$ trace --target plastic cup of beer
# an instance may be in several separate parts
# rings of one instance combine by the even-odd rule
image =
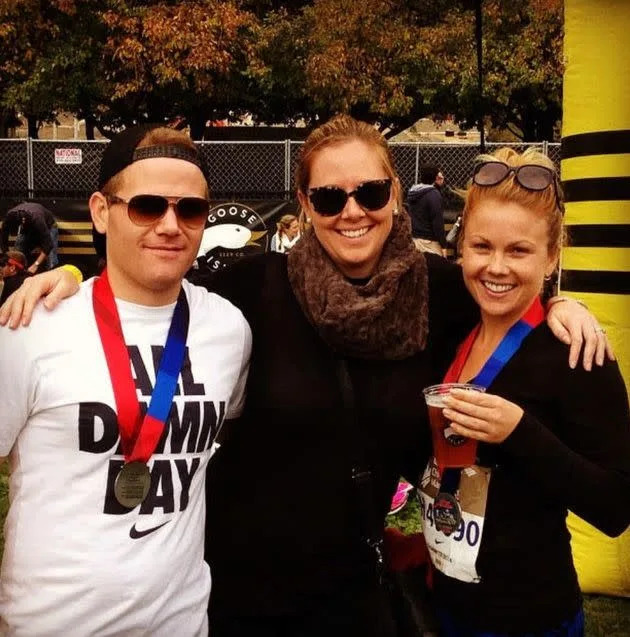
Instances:
[[[457,434],[450,428],[450,422],[443,416],[443,410],[446,406],[443,399],[449,394],[452,389],[459,389],[484,392],[485,388],[477,385],[466,383],[443,383],[426,387],[423,392],[428,409],[433,445],[434,455],[439,468],[460,468],[475,464],[477,451],[477,441]]]

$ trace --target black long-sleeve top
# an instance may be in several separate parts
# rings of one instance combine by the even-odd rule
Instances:
[[[484,530],[476,566],[482,581],[477,584],[465,583],[436,572],[435,588],[438,601],[471,628],[499,632],[548,630],[573,617],[580,605],[580,593],[572,559],[566,517],[568,508],[607,534],[617,536],[630,524],[630,420],[626,390],[617,364],[609,361],[587,373],[580,365],[572,371],[567,364],[567,347],[553,336],[546,324],[541,324],[525,339],[520,348],[487,389],[488,393],[497,394],[521,406],[526,413],[512,434],[500,445],[480,444],[480,464],[495,465],[489,487]]]
[[[238,262],[225,272],[196,280],[232,301],[242,310],[252,329],[253,346],[245,409],[241,421],[228,431],[210,465],[207,478],[207,554],[213,578],[211,609],[216,616],[271,616],[326,612],[327,599],[363,599],[377,588],[373,557],[362,540],[356,490],[351,477],[358,442],[348,424],[336,373],[336,357],[305,317],[288,284],[286,255],[269,254]],[[365,447],[373,464],[376,507],[384,521],[398,477],[402,474],[415,481],[430,452],[430,439],[422,388],[441,379],[459,341],[478,319],[477,309],[464,288],[460,269],[433,255],[426,255],[429,271],[430,314],[429,345],[425,351],[402,361],[348,359]]]

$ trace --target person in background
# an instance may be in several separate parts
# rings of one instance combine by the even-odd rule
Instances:
[[[102,275],[84,282],[76,295],[50,313],[37,307],[30,329],[16,332],[0,327],[0,455],[10,459],[10,505],[5,525],[5,540],[0,587],[0,633],[14,635],[150,635],[158,637],[208,635],[207,610],[211,581],[208,565],[204,563],[205,471],[221,424],[240,415],[250,350],[250,330],[241,312],[225,300],[183,280],[199,248],[209,204],[209,193],[198,150],[185,133],[153,126],[127,128],[109,143],[100,162],[99,189],[90,196],[89,207],[95,228],[106,237],[107,265]]]
[[[545,322],[540,296],[544,282],[557,268],[563,232],[561,193],[554,165],[549,158],[531,149],[522,154],[507,148],[479,158],[467,193],[462,223],[461,260],[465,285],[481,310],[481,322],[465,339],[443,381],[470,382],[486,388],[485,393],[455,390],[445,400],[444,415],[455,434],[478,441],[477,465],[460,470],[444,469],[441,480],[443,490],[448,471],[455,471],[451,492],[456,493],[461,518],[455,528],[439,528],[435,492],[439,482],[435,465],[428,464],[420,486],[424,533],[434,567],[434,594],[442,633],[446,637],[541,636],[578,637],[584,634],[582,603],[565,520],[569,509],[611,537],[621,534],[630,523],[630,416],[624,383],[616,363],[609,360],[589,373],[566,366],[566,346],[555,338]],[[468,496],[474,488],[474,503]]]
[[[310,227],[287,255],[272,252],[241,260],[217,274],[200,273],[197,281],[229,299],[242,310],[252,329],[253,345],[245,408],[238,426],[223,428],[207,475],[207,553],[213,581],[209,618],[213,637],[349,637],[392,637],[396,632],[389,600],[379,578],[379,540],[368,544],[359,494],[364,476],[370,476],[375,521],[381,531],[400,475],[415,483],[430,454],[429,428],[421,388],[440,378],[455,352],[455,345],[478,319],[479,313],[463,284],[461,269],[442,258],[414,249],[408,216],[402,212],[400,187],[386,139],[372,126],[341,114],[312,131],[302,148],[295,178],[302,219],[311,218]],[[553,304],[548,319],[553,325],[561,315],[574,334],[570,363],[575,366],[583,336],[588,341],[586,366],[595,351],[598,365],[606,352],[606,336],[593,330],[593,317],[573,301]],[[17,325],[18,315],[49,289],[54,303],[77,288],[70,276],[55,272],[42,275],[0,311],[0,321]],[[365,472],[356,471],[366,461]]]
[[[273,236],[271,242],[271,251],[282,253],[288,252],[300,238],[300,230],[298,220],[295,215],[287,214],[281,217],[277,224],[277,231]]]
[[[447,254],[447,244],[444,226],[443,205],[442,195],[440,191],[444,182],[444,176],[437,165],[430,163],[422,164],[420,171],[421,183],[413,185],[409,190],[407,196],[407,207],[411,219],[412,235],[416,248],[421,251],[430,252],[446,258]]]
[[[0,253],[0,278],[3,282],[3,286],[0,295],[0,305],[15,291],[22,285],[23,281],[31,275],[26,269],[26,258],[20,251],[11,250],[5,253]]]
[[[9,237],[11,233],[16,233],[15,249],[26,255],[28,263],[28,271],[33,274],[47,270],[56,266],[58,262],[57,252],[58,242],[58,228],[55,218],[49,210],[40,204],[28,202],[23,202],[8,211],[4,219],[0,233],[0,251],[6,251],[8,247]]]

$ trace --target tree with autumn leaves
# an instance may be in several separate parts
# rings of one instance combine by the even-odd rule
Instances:
[[[186,121],[196,139],[202,138],[207,120],[235,120],[248,113],[259,123],[313,123],[341,110],[376,124],[393,134],[425,115],[453,115],[464,125],[474,125],[480,105],[476,82],[473,2],[438,0],[324,0],[281,2],[274,0],[195,0],[175,1],[97,0],[0,0],[0,115],[19,111],[29,119],[29,131],[36,137],[36,122],[50,120],[60,111],[73,112],[106,134],[124,125],[142,121]],[[524,139],[550,139],[561,111],[562,0],[525,0],[517,4],[501,0],[483,0],[485,75],[483,106],[489,125],[510,130]]]
[[[519,3],[497,0],[483,0],[483,50],[484,92],[481,104],[490,124],[495,128],[508,130],[525,141],[552,140],[557,123],[561,117],[562,92],[563,0],[527,0]],[[423,29],[423,38],[431,50],[441,61],[446,82],[439,87],[433,104],[435,113],[452,113],[463,125],[474,126],[479,106],[475,45],[468,35],[474,30],[474,15],[456,8],[446,13],[443,20],[429,28]]]
[[[101,43],[106,31],[92,8],[99,3],[92,0],[51,0],[46,2],[35,0],[0,0],[0,126],[18,110],[27,118],[30,136],[37,137],[37,122],[53,120],[58,111],[72,112],[89,121],[93,119],[107,99],[107,83],[93,74],[101,58]]]

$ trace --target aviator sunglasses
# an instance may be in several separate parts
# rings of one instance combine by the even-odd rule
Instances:
[[[325,186],[309,189],[308,196],[315,211],[319,214],[325,216],[333,216],[342,212],[350,197],[354,198],[358,205],[365,210],[374,211],[383,208],[390,198],[391,188],[391,179],[385,179],[364,181],[354,190],[350,192],[336,186]]]
[[[473,183],[479,186],[493,186],[502,182],[513,173],[515,181],[524,189],[537,192],[542,191],[553,185],[557,205],[560,211],[564,210],[560,197],[556,173],[547,167],[533,164],[527,164],[514,168],[500,161],[479,162],[474,168]]]
[[[194,196],[174,197],[166,197],[161,195],[143,194],[136,195],[127,200],[121,198],[115,195],[105,194],[106,198],[110,204],[126,204],[129,218],[133,223],[139,226],[148,226],[155,223],[166,214],[168,207],[172,204],[179,219],[186,225],[190,227],[199,227],[204,225],[209,211],[209,201],[203,198]]]

